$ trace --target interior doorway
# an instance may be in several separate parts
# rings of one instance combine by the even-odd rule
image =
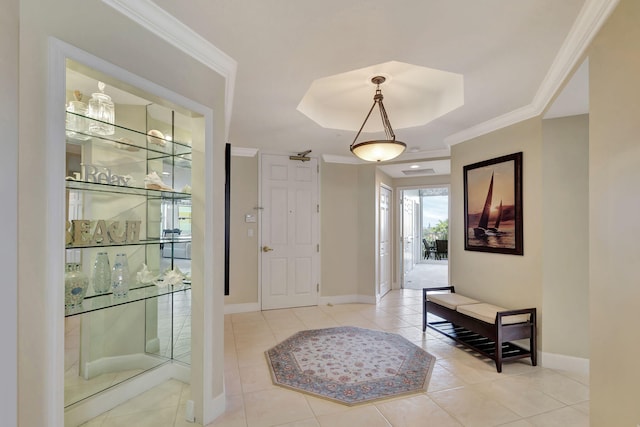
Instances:
[[[403,215],[399,215],[401,235],[401,280],[402,288],[411,289],[421,289],[425,287],[444,286],[448,285],[449,279],[448,259],[449,186],[435,186],[429,187],[401,190],[400,195]]]

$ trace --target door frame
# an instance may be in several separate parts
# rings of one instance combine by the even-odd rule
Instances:
[[[402,230],[403,215],[402,198],[405,190],[418,190],[428,188],[448,188],[448,199],[447,203],[448,211],[447,219],[451,225],[451,184],[430,184],[407,186],[397,187],[397,196],[394,204],[396,212],[395,231],[396,241],[397,243],[395,247],[396,251],[395,264],[397,275],[397,279],[398,289],[404,289],[403,247]],[[447,274],[449,279],[451,274],[451,252],[449,252],[448,259],[448,270]],[[421,216],[421,222],[422,220],[422,213]]]
[[[258,234],[257,238],[258,264],[257,284],[258,302],[258,310],[262,311],[262,293],[263,289],[262,266],[262,260],[261,249],[263,246],[262,235],[263,237],[263,193],[262,170],[262,155],[278,155],[290,157],[292,153],[286,153],[268,150],[264,151],[260,150],[258,154],[258,204],[255,208],[258,214],[257,219]],[[318,169],[317,190],[317,198],[320,209],[320,213],[317,218],[318,236],[318,243],[322,249],[322,232],[321,227],[322,223],[321,219],[322,205],[320,186],[321,172],[321,161],[319,157],[311,155],[309,157],[317,160]],[[316,298],[316,306],[320,305],[320,298],[322,286],[322,251],[320,250],[317,255],[318,257],[318,272],[317,272],[319,287]]]
[[[377,199],[377,210],[376,215],[378,219],[377,223],[376,244],[376,300],[379,301],[384,295],[381,294],[381,273],[382,265],[380,253],[381,226],[382,224],[380,217],[380,206],[381,192],[382,188],[389,191],[390,195],[389,202],[388,224],[389,246],[388,250],[389,286],[389,291],[394,289],[393,271],[394,265],[393,259],[394,247],[393,243],[394,239],[394,220],[393,222],[394,209],[393,205],[395,190],[390,186],[382,182],[378,184]]]

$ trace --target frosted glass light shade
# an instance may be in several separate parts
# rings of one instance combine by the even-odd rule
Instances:
[[[390,160],[395,158],[402,154],[406,148],[406,144],[402,142],[394,140],[373,140],[369,141],[366,141],[355,144],[350,147],[352,153],[363,160],[368,161],[374,161],[378,162]]]

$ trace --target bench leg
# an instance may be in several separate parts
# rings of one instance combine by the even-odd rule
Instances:
[[[530,349],[532,366],[537,366],[537,331],[536,324],[537,326],[536,312],[534,311],[531,316],[530,320],[532,324],[530,334]]]
[[[427,293],[425,289],[423,289],[423,293],[422,322],[422,328],[423,334],[426,330],[427,322]]]
[[[497,340],[495,344],[495,361],[497,372],[500,373],[502,372],[502,346],[500,340]]]

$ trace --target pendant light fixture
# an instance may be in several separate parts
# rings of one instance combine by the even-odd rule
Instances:
[[[402,154],[406,148],[406,144],[395,139],[395,135],[383,104],[383,96],[380,89],[380,84],[384,83],[386,78],[382,76],[375,76],[370,80],[377,86],[374,98],[374,102],[365,119],[362,125],[350,147],[351,152],[358,157],[366,161],[374,161],[378,162],[390,160],[395,158]],[[356,143],[360,134],[376,105],[378,105],[385,133],[387,139],[379,140],[373,140]]]

